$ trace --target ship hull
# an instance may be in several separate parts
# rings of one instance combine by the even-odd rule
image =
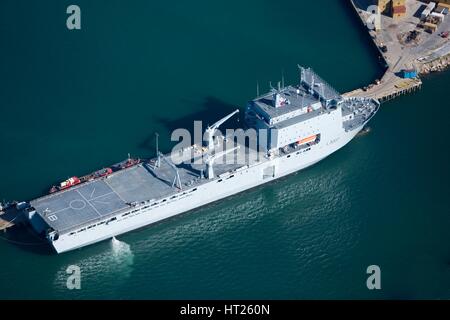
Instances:
[[[234,173],[232,178],[225,178],[221,181],[213,180],[196,188],[195,192],[191,192],[172,201],[168,201],[152,207],[124,216],[118,216],[115,220],[79,234],[63,234],[56,240],[50,242],[58,254],[83,247],[150,225],[236,194],[275,180],[306,168],[320,161],[343,147],[357,135],[364,126],[347,132],[342,130],[338,136],[334,136],[331,140],[325,141],[314,146],[308,152],[299,152],[274,158],[274,159],[262,162]],[[270,177],[266,174],[268,168],[272,169]]]

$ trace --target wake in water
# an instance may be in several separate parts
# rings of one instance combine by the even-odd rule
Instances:
[[[93,294],[111,294],[126,283],[130,277],[133,271],[134,255],[130,247],[127,243],[120,241],[113,237],[110,242],[109,246],[97,254],[87,253],[84,257],[80,258],[79,256],[71,261],[64,261],[56,275],[55,280],[55,288],[57,292],[67,292],[66,282],[68,277],[67,268],[70,264],[79,267],[81,275],[81,288],[88,287]],[[97,283],[102,283],[101,287],[95,287]]]
[[[134,259],[134,255],[131,250],[130,245],[124,242],[117,240],[114,236],[111,241],[111,244],[113,252],[113,256],[117,264],[125,266],[129,266],[133,265]]]
[[[371,130],[371,127],[365,127],[356,135],[359,136],[363,136],[371,132],[372,128]]]

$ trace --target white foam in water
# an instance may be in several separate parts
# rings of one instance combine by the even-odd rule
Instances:
[[[131,250],[130,245],[122,241],[117,240],[114,236],[111,242],[115,260],[116,263],[121,264],[128,265],[128,266],[133,264],[134,256],[134,255]]]
[[[120,245],[122,242],[118,240],[114,237],[110,240],[112,240],[113,249],[116,250],[118,248],[120,248]]]
[[[72,260],[69,264],[74,265],[80,268],[81,278],[81,287],[89,287],[91,283],[98,282],[103,283],[102,292],[113,292],[128,280],[133,270],[134,256],[130,246],[126,243],[115,238],[111,239],[110,248],[105,248],[97,254],[92,255],[87,253],[84,257]],[[58,271],[55,278],[55,289],[63,292],[67,291],[66,283],[68,278],[67,269],[68,263],[64,262]]]

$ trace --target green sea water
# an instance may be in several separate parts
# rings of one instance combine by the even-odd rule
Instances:
[[[449,124],[450,108],[447,94],[450,82],[450,72],[425,77],[422,91],[384,104],[371,123],[371,132],[356,139],[340,151],[307,170],[152,226],[76,251],[57,256],[25,230],[13,235],[0,235],[0,298],[111,298],[115,299],[280,298],[294,299],[353,298],[373,299],[450,298]],[[170,132],[179,127],[191,128],[194,120],[213,122],[255,96],[257,81],[263,91],[284,76],[288,84],[298,82],[297,64],[310,66],[342,93],[368,84],[382,74],[377,54],[351,8],[345,1],[328,1],[318,10],[316,2],[287,0],[205,1],[121,1],[1,0],[0,8],[0,199],[31,199],[44,193],[51,185],[72,175],[82,175],[123,159],[129,154],[144,157],[154,155],[154,133],[159,131],[161,148],[166,152],[171,149]],[[80,6],[82,30],[69,31],[66,27],[66,7],[74,3]],[[366,286],[368,265],[380,265],[382,290],[369,291]],[[81,267],[81,290],[68,290],[66,269],[70,264]]]

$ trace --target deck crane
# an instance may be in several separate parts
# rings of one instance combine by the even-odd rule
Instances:
[[[175,184],[176,185],[178,189],[182,190],[181,180],[179,174],[178,168],[161,153],[159,151],[159,158],[163,159],[174,171],[175,172],[175,176],[173,182],[172,181],[172,186],[173,188]]]
[[[240,148],[238,145],[237,147],[220,152],[213,155],[208,155],[206,159],[207,178],[209,179],[213,179],[215,177],[213,168],[214,162],[217,159]]]
[[[208,140],[208,151],[211,153],[213,151],[214,147],[214,142],[213,137],[215,132],[218,128],[221,125],[233,116],[238,113],[239,113],[239,109],[236,109],[235,111],[222,119],[218,121],[214,124],[212,126],[208,126],[208,127],[205,131],[206,137]]]

